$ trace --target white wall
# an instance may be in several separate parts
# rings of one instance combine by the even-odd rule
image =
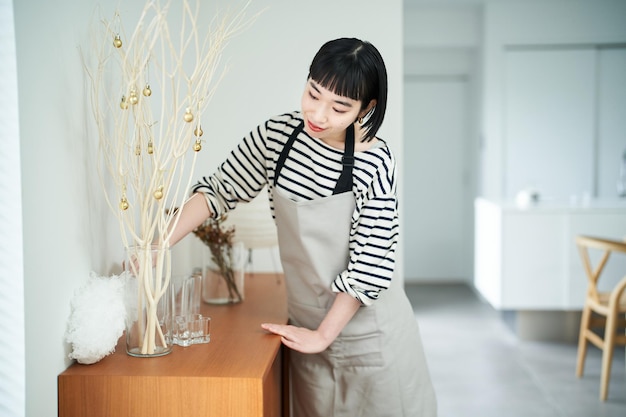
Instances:
[[[479,46],[482,40],[482,30],[480,16],[481,8],[478,2],[468,2],[464,4],[451,2],[412,0],[414,1],[405,1],[404,14],[404,48],[475,48]]]
[[[85,89],[85,82],[78,49],[85,48],[96,2],[80,0],[22,0],[14,3],[18,74],[21,162],[22,168],[26,361],[26,415],[34,417],[55,416],[57,411],[57,375],[67,367],[69,348],[63,339],[72,294],[92,270],[105,275],[116,270],[122,253],[116,225],[104,204],[95,171],[94,136]],[[390,142],[396,153],[402,154],[402,1],[353,0],[340,2],[321,0],[313,4],[285,0],[252,2],[251,9],[267,8],[252,28],[235,40],[227,51],[232,67],[215,98],[204,130],[211,147],[197,172],[207,173],[247,131],[271,115],[299,108],[300,93],[304,84],[310,59],[324,41],[340,36],[356,36],[372,41],[380,50],[386,61],[390,76],[390,99],[387,118],[380,135]],[[121,9],[122,13],[134,14],[144,2],[125,1]],[[104,16],[112,17],[114,4],[100,4]],[[220,0],[221,4],[232,4],[226,0]]]
[[[25,361],[23,259],[22,230],[22,211],[20,163],[19,154],[20,150],[18,109],[17,73],[12,1],[8,0],[0,0],[0,232],[0,333],[4,337],[0,344],[0,415],[20,417],[24,415],[25,395]]]
[[[481,184],[483,196],[496,199],[502,198],[506,192],[504,182],[507,168],[504,161],[505,141],[503,137],[504,128],[506,93],[503,88],[503,78],[505,74],[505,48],[518,45],[551,46],[584,45],[603,45],[621,43],[626,43],[626,2],[618,0],[595,1],[591,0],[565,1],[557,0],[526,2],[487,2],[485,6],[484,29],[484,74],[482,134],[483,138]],[[617,160],[609,162],[617,164]]]

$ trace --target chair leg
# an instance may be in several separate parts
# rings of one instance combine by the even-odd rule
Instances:
[[[588,330],[591,317],[591,309],[586,305],[585,305],[582,312],[580,328],[578,347],[577,361],[576,374],[578,377],[582,377],[584,371],[585,361],[587,350],[587,342],[586,333]]]
[[[600,399],[604,402],[608,396],[608,390],[611,373],[611,365],[615,346],[616,326],[616,315],[614,311],[608,315],[605,329],[603,353],[602,358],[601,384],[600,393]]]

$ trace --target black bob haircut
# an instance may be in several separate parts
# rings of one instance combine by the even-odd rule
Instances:
[[[385,64],[378,50],[368,42],[353,38],[340,38],[325,43],[316,54],[310,66],[308,77],[325,88],[338,95],[361,101],[363,110],[373,98],[377,103],[364,120],[363,128],[366,131],[362,141],[369,141],[374,138],[384,119],[387,103],[388,82]]]

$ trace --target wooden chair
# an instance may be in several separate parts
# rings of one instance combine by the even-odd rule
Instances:
[[[583,374],[588,341],[602,350],[602,361],[600,395],[602,401],[607,400],[613,353],[616,346],[626,345],[626,293],[626,276],[623,277],[611,291],[605,292],[598,291],[598,282],[601,274],[612,252],[626,253],[626,242],[578,235],[575,239],[588,280],[588,287],[582,314],[579,339],[576,374],[580,378]],[[594,269],[590,256],[590,248],[602,253],[601,257]]]

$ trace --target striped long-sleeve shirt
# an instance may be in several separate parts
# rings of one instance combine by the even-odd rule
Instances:
[[[384,141],[380,141],[366,152],[355,152],[355,163],[353,171],[353,190],[356,204],[353,212],[349,243],[349,261],[345,268],[333,281],[332,290],[336,292],[346,292],[367,306],[378,298],[379,292],[388,288],[393,275],[398,234],[398,220],[396,190],[396,159]],[[274,215],[272,194],[277,161],[291,133],[303,121],[300,112],[293,112],[272,118],[249,133],[218,168],[212,176],[204,177],[192,188],[192,192],[204,193],[213,216],[217,217],[235,207],[238,202],[251,201],[267,184],[272,214]],[[333,148],[302,131],[295,141],[277,181],[277,186],[295,201],[311,200],[331,195],[342,169],[341,159],[344,151]]]

